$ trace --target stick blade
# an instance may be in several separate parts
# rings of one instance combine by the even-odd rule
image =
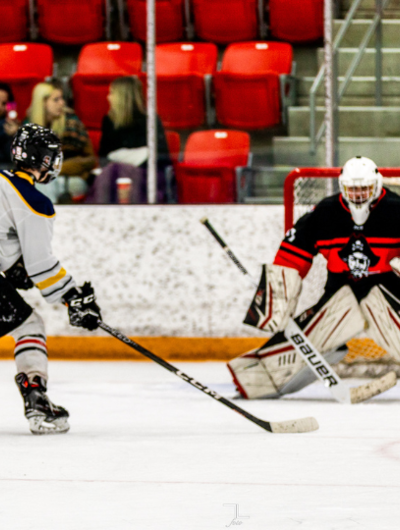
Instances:
[[[273,433],[279,433],[283,434],[288,433],[304,433],[313,431],[318,430],[319,426],[317,420],[313,417],[304,418],[279,422],[270,422],[271,427]]]
[[[350,388],[351,398],[351,403],[354,404],[360,403],[370,399],[375,396],[380,394],[388,390],[396,385],[397,379],[396,374],[393,370],[385,375],[379,378],[375,379],[368,383],[355,388]]]

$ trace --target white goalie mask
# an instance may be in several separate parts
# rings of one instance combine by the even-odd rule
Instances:
[[[363,225],[367,220],[369,216],[371,204],[381,195],[382,189],[382,177],[375,163],[370,159],[365,157],[357,156],[347,161],[343,167],[339,180],[340,191],[350,210],[354,222],[358,225]]]

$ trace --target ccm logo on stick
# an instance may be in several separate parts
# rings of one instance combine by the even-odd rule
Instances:
[[[304,355],[307,360],[317,371],[321,376],[326,376],[322,378],[324,379],[326,385],[329,386],[337,385],[338,383],[337,379],[330,373],[329,369],[318,360],[313,350],[310,345],[305,342],[301,335],[297,334],[291,335],[291,339],[299,348]]]
[[[216,392],[203,385],[199,382],[193,378],[190,377],[184,373],[178,370],[176,373],[180,378],[189,383],[193,386],[212,396],[213,397],[218,400],[221,396]]]

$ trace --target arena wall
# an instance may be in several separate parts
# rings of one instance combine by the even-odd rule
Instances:
[[[94,285],[103,314],[104,321],[131,337],[141,337],[144,345],[167,348],[166,353],[174,352],[177,358],[181,350],[189,350],[194,358],[207,350],[209,358],[232,356],[232,351],[240,352],[260,344],[266,336],[241,323],[254,292],[199,220],[206,215],[251,273],[258,279],[261,264],[272,261],[283,236],[283,207],[259,205],[177,206],[58,206],[53,241],[54,253],[80,284],[89,279]],[[84,357],[91,358],[114,357],[127,348],[110,337],[105,340],[102,330],[92,333],[69,326],[66,308],[60,305],[48,305],[36,289],[23,294],[28,302],[40,311],[46,322],[47,332],[56,357],[67,358],[72,350]],[[321,287],[320,274],[312,274],[303,287],[300,309],[317,300]],[[10,339],[4,338],[0,342],[3,357],[10,348]]]

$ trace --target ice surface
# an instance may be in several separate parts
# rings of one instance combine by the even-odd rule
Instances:
[[[297,394],[280,401],[236,402],[260,418],[276,421],[312,415],[319,420],[320,430],[311,434],[283,435],[269,434],[153,363],[52,363],[49,395],[53,401],[68,408],[71,414],[71,431],[67,435],[35,437],[28,432],[28,425],[22,413],[22,401],[13,380],[15,369],[12,362],[1,362],[0,370],[0,528],[6,530],[157,530],[213,530],[240,526],[242,530],[307,530],[398,529],[400,513],[400,391],[399,386],[366,404],[342,405],[334,402],[325,388],[318,382]],[[234,393],[226,367],[221,363],[178,363],[182,370],[226,396]],[[351,381],[352,387],[361,382]]]

